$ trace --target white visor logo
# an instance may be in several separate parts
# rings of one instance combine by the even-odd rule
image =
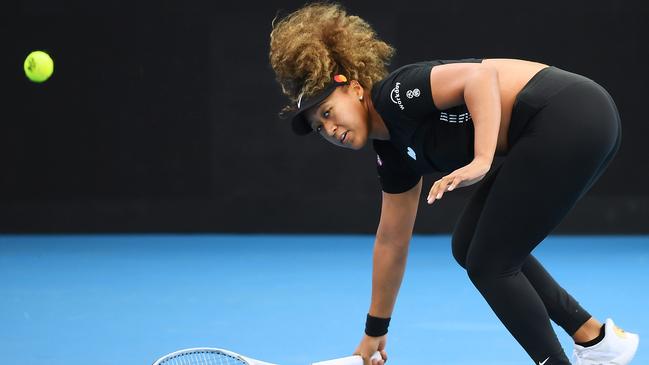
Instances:
[[[302,98],[304,94],[303,92],[299,95],[297,103],[297,108],[300,109]]]

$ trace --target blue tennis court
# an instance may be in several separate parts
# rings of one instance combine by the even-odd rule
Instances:
[[[93,365],[113,364],[132,365],[149,364],[163,354],[186,347],[220,347],[281,365],[299,365],[351,354],[360,339],[369,302],[373,235],[4,235],[0,237],[0,341],[6,364]],[[529,364],[529,358],[502,326],[451,256],[449,235],[420,235],[413,237],[407,270],[393,317],[388,340],[389,363],[396,365],[429,364],[461,365],[486,364]],[[600,320],[611,317],[626,330],[641,334],[641,344],[633,364],[649,364],[647,337],[649,333],[649,236],[551,236],[534,252],[557,280]],[[564,348],[571,353],[570,337],[558,331]]]

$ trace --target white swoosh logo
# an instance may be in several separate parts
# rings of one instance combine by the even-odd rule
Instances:
[[[549,359],[549,357],[547,358],[542,362],[539,362],[539,365],[545,365],[545,364]]]

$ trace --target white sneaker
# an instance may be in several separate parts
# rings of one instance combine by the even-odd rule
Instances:
[[[629,364],[635,354],[639,344],[639,335],[626,332],[615,325],[610,318],[605,321],[605,337],[598,343],[589,347],[583,347],[574,343],[573,360],[573,365],[624,365]]]

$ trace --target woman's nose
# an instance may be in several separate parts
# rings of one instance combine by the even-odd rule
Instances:
[[[337,130],[337,126],[332,123],[330,126],[326,126],[327,133],[330,137],[334,137]]]

